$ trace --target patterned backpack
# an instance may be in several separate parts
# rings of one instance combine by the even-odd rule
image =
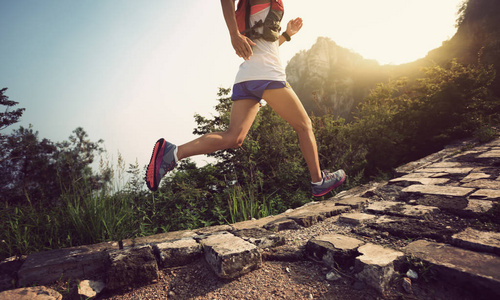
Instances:
[[[236,18],[239,32],[252,40],[262,38],[267,41],[273,42],[279,39],[280,33],[280,23],[283,17],[284,11],[282,0],[270,0],[271,8],[264,21],[261,20],[252,25],[250,23],[250,0],[239,0],[236,12]],[[263,33],[261,34],[255,30],[260,27],[263,27]]]

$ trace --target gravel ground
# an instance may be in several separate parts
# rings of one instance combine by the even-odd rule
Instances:
[[[161,270],[159,282],[117,294],[103,294],[98,299],[113,299],[117,300],[136,299],[381,299],[375,291],[362,286],[357,288],[361,290],[354,289],[352,279],[343,279],[333,282],[328,281],[324,275],[329,271],[319,264],[308,261],[286,262],[270,261],[264,262],[261,268],[232,280],[219,279],[210,269],[203,258],[191,264],[180,268]]]

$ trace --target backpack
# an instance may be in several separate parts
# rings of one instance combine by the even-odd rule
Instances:
[[[282,0],[270,0],[271,8],[263,23],[262,20],[250,26],[250,0],[239,0],[236,12],[236,18],[239,32],[253,40],[255,39],[262,38],[267,41],[273,42],[279,39],[280,31],[280,23],[283,17],[284,11]],[[255,30],[260,27],[264,27],[262,35]]]

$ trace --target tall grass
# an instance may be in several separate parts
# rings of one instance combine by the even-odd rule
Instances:
[[[228,190],[228,205],[231,223],[235,223],[241,221],[250,220],[254,218],[256,219],[268,216],[275,213],[275,210],[272,206],[272,201],[269,200],[270,196],[264,195],[259,196],[254,188],[250,186],[244,188],[239,185],[235,185]]]

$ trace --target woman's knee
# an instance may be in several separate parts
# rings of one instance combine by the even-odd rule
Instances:
[[[313,128],[311,119],[308,117],[304,118],[304,119],[292,124],[293,129],[298,133],[305,132],[309,132],[313,131]]]
[[[245,136],[236,135],[229,133],[226,132],[227,134],[224,140],[224,144],[226,149],[233,148],[233,149],[240,148],[242,145],[245,139]]]

